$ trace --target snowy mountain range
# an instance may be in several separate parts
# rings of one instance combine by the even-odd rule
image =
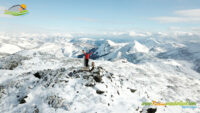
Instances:
[[[184,113],[200,113],[200,107],[194,109],[188,108],[187,109],[180,106],[144,106],[141,102],[150,102],[154,101],[165,102],[172,102],[179,101],[200,103],[200,36],[196,34],[185,34],[169,36],[159,33],[151,35],[141,35],[134,37],[133,33],[128,37],[124,35],[109,38],[105,37],[95,38],[78,37],[67,34],[63,35],[29,34],[22,34],[14,35],[3,33],[0,34],[0,112],[3,113],[96,113]],[[83,65],[83,58],[82,50],[89,52],[93,52],[90,63],[95,61],[95,68],[92,72],[84,70]]]

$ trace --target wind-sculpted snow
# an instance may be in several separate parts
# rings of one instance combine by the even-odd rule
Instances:
[[[1,75],[0,78],[0,112],[5,113],[82,113],[146,113],[146,111],[160,113],[186,113],[191,112],[198,113],[199,108],[193,109],[184,109],[180,106],[143,106],[142,102],[160,101],[161,102],[190,101],[199,103],[200,101],[199,97],[200,91],[200,80],[190,76],[189,74],[200,75],[188,67],[181,64],[185,64],[183,63],[172,60],[167,60],[161,59],[158,61],[135,64],[127,62],[123,60],[113,61],[115,62],[95,60],[96,65],[94,71],[88,71],[83,68],[82,59],[74,58],[61,58],[51,54],[30,52],[28,51],[24,51],[2,59],[11,59],[15,61],[20,61],[20,64],[11,70],[5,68],[0,70]]]

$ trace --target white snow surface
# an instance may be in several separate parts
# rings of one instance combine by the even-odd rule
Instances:
[[[200,103],[200,51],[199,47],[200,43],[199,38],[185,41],[186,40],[171,38],[143,38],[121,43],[110,40],[94,39],[82,38],[84,39],[74,38],[70,36],[63,36],[33,35],[10,36],[1,34],[0,38],[0,54],[2,57],[0,60],[0,113],[97,113],[147,113],[147,109],[152,108],[158,109],[155,113],[200,113],[200,106],[194,109],[188,108],[183,108],[180,106],[143,106],[141,102],[150,102],[155,101],[164,102],[187,101]],[[88,50],[95,46],[96,50],[94,53],[99,57],[95,60],[90,60],[90,63],[95,61],[95,69],[91,72],[83,70],[83,58],[75,58],[81,54],[82,49]],[[102,81],[98,82],[96,77],[100,77]]]
[[[0,47],[0,53],[7,53],[12,54],[22,50],[22,49],[17,46],[9,44],[2,44]]]

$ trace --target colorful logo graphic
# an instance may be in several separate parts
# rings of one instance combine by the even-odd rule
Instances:
[[[142,105],[147,106],[182,106],[182,108],[192,108],[193,109],[198,108],[199,104],[198,106],[196,102],[181,102],[183,101],[179,102],[174,101],[176,102],[167,102],[165,103],[153,101],[151,102],[143,102]]]
[[[11,7],[7,10],[5,10],[5,14],[16,16],[24,15],[28,13],[28,9],[27,11],[26,6],[25,4],[20,4],[22,5],[15,5]]]

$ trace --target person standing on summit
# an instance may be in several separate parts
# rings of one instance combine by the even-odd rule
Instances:
[[[92,53],[93,52],[89,53],[85,53],[83,49],[82,51],[85,56],[85,60],[84,63],[85,61],[85,66],[88,67],[89,65],[88,66],[89,60],[89,58]]]

